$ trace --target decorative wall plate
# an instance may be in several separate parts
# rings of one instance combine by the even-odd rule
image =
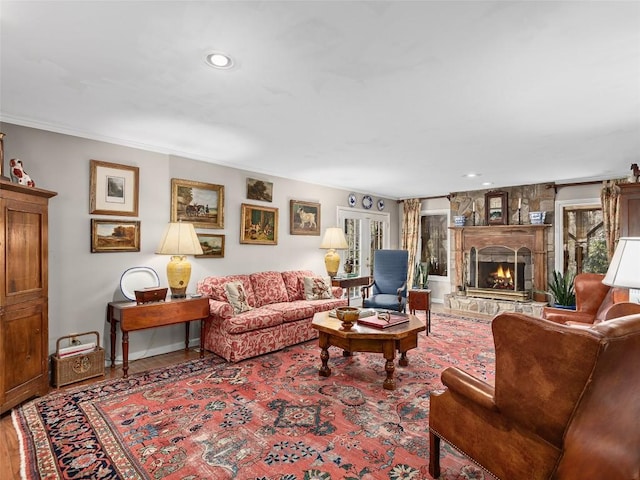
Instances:
[[[384,201],[383,199],[379,199],[377,203],[377,206],[378,210],[382,211],[383,210],[385,205],[384,206]]]
[[[153,287],[159,287],[160,284],[158,275],[156,271],[149,267],[134,267],[127,270],[122,274],[120,282],[120,288],[124,296],[128,299],[134,301],[136,300],[136,296],[135,291]]]
[[[365,209],[370,209],[373,205],[373,200],[371,196],[369,195],[365,195],[362,200],[362,204]]]
[[[348,195],[348,203],[350,207],[354,207],[356,205],[357,201],[356,195],[352,193]]]

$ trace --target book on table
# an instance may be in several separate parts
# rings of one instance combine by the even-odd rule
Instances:
[[[377,315],[359,319],[358,324],[373,328],[384,329],[409,322],[409,317],[407,314],[399,312],[376,312]]]

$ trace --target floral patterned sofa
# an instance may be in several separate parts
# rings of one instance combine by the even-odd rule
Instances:
[[[232,362],[260,355],[312,339],[317,337],[317,331],[309,326],[316,312],[325,311],[347,304],[347,300],[342,298],[343,288],[332,287],[311,271],[299,270],[283,272],[271,271],[248,274],[217,277],[209,276],[198,282],[197,292],[210,298],[210,316],[204,323],[204,348]],[[310,287],[311,283],[324,287],[324,291],[318,291]]]

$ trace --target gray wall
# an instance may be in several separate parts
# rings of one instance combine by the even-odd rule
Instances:
[[[101,342],[108,347],[109,337],[105,316],[107,302],[124,299],[119,290],[120,277],[126,269],[137,266],[148,266],[158,271],[161,285],[166,286],[166,266],[170,258],[154,253],[166,224],[170,221],[171,177],[225,185],[225,229],[198,231],[226,234],[225,258],[191,258],[192,274],[189,291],[195,291],[196,282],[205,276],[273,270],[308,269],[324,275],[324,250],[319,250],[320,236],[289,236],[289,203],[291,199],[321,203],[321,235],[327,227],[336,225],[336,210],[338,206],[347,206],[348,191],[294,181],[173,156],[4,123],[0,123],[0,131],[6,134],[4,145],[6,169],[10,158],[21,158],[27,172],[40,188],[59,192],[49,203],[49,351],[54,353],[58,337],[70,334],[96,330],[101,333]],[[89,180],[91,159],[140,167],[139,217],[89,215]],[[90,218],[135,219],[141,220],[141,252],[90,253]],[[239,244],[241,202],[279,208],[279,225],[278,246]],[[184,326],[173,326],[131,333],[129,359],[134,359],[180,349],[184,346]],[[256,178],[274,182],[273,203],[251,201],[246,198],[246,177]],[[398,211],[395,200],[385,199],[391,222],[391,248],[398,248]],[[199,328],[193,327],[191,337],[198,337]],[[116,355],[121,356],[119,335]]]

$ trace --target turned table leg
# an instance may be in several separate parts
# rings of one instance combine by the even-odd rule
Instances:
[[[395,369],[395,365],[394,361],[395,357],[395,341],[384,341],[383,351],[384,357],[386,360],[385,369],[386,373],[386,377],[383,383],[383,388],[387,390],[395,390],[396,386],[395,378],[393,378]]]
[[[321,349],[321,353],[320,355],[322,363],[321,367],[319,370],[319,375],[325,377],[329,377],[331,374],[331,370],[328,366],[329,354],[328,350],[329,344],[329,340],[327,335],[321,332],[319,336],[319,345]]]

